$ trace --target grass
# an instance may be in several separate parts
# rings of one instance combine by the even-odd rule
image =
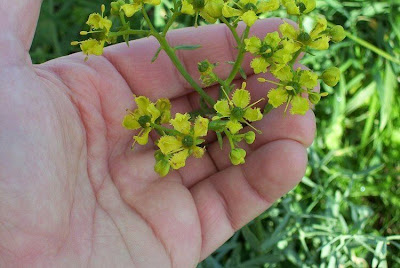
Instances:
[[[337,1],[318,1],[318,8],[331,22],[343,25],[349,33],[349,38],[341,44],[333,45],[329,52],[316,53],[314,59],[302,61],[317,71],[330,66],[341,66],[342,80],[336,88],[323,88],[331,94],[317,107],[318,132],[315,142],[309,150],[309,166],[301,184],[260,216],[238,232],[211,256],[198,266],[202,268],[215,267],[339,267],[400,267],[400,100],[399,96],[400,68],[400,1],[392,0],[383,1],[361,0]],[[72,0],[68,1],[46,0],[43,4],[38,30],[31,53],[33,60],[37,63],[73,52],[70,41],[79,39],[77,34],[84,23],[88,13],[99,9],[100,0]],[[152,18],[160,29],[165,22],[159,15]],[[170,3],[165,2],[163,7],[157,7],[154,14],[160,14]],[[180,24],[187,25],[193,22],[190,18]]]

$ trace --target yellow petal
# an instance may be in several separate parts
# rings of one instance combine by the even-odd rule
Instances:
[[[134,136],[134,138],[138,144],[143,145],[147,144],[148,140],[148,138],[149,132],[153,129],[149,128],[145,128],[143,132],[140,136]]]
[[[205,136],[207,135],[208,129],[209,120],[200,116],[198,116],[195,121],[194,128],[194,136],[195,138]]]
[[[131,17],[142,8],[142,4],[140,3],[134,3],[132,4],[125,4],[121,6],[121,10],[123,11],[126,16],[127,17]]]
[[[279,107],[281,105],[286,102],[288,98],[288,94],[286,90],[282,88],[276,88],[278,89],[273,89],[268,92],[268,103],[272,105],[275,108]]]
[[[189,151],[186,149],[183,150],[177,153],[173,154],[174,155],[170,158],[169,163],[170,163],[172,168],[176,170],[181,168],[185,166],[185,162],[189,155]]]
[[[217,112],[223,116],[229,116],[230,114],[230,108],[227,100],[219,100],[214,106],[214,108]]]
[[[306,113],[309,109],[309,103],[308,99],[304,98],[300,96],[294,96],[291,102],[292,107],[290,111],[291,114],[296,114],[305,115]]]
[[[171,111],[170,113],[171,108],[171,104],[169,100],[165,98],[160,98],[162,99],[158,99],[156,103],[156,107],[161,113],[161,119],[160,123],[162,124],[167,123],[170,121],[171,117]]]
[[[298,6],[296,4],[295,0],[282,0],[282,4],[284,5],[287,10],[287,13],[290,15],[300,15],[300,10]]]
[[[240,123],[236,120],[232,120],[228,121],[228,122],[226,126],[230,131],[233,134],[235,134],[243,128],[242,124]]]
[[[286,22],[285,22],[279,26],[279,29],[283,36],[287,38],[296,40],[298,36],[299,33],[298,32],[293,26]]]
[[[183,148],[182,142],[175,137],[171,136],[163,136],[158,140],[157,145],[160,149],[162,153],[166,155],[177,151]]]
[[[144,3],[156,6],[156,5],[160,5],[161,1],[162,0],[143,0],[143,4]]]
[[[262,119],[263,117],[262,112],[261,114],[260,108],[249,108],[247,109],[246,110],[244,116],[245,119],[251,122],[258,121]]]
[[[205,153],[205,149],[197,146],[195,146],[192,151],[192,155],[196,158],[201,158],[203,157]]]
[[[170,123],[173,125],[174,129],[184,134],[189,134],[190,132],[191,126],[190,119],[190,115],[186,113],[184,114],[177,113],[174,119],[170,120]]]
[[[319,37],[319,35],[327,29],[327,20],[323,17],[319,17],[317,20],[316,24],[313,29],[310,33],[310,36],[313,40]]]
[[[258,53],[261,47],[261,41],[258,37],[254,36],[253,36],[249,38],[244,40],[245,44],[245,47],[246,51],[250,52],[250,53],[254,54]]]
[[[236,89],[234,93],[232,99],[232,100],[236,107],[244,108],[248,106],[250,103],[251,98],[250,93],[248,90],[242,89]]]
[[[300,2],[302,2],[305,6],[306,8],[304,12],[303,10],[303,14],[307,14],[314,10],[316,7],[316,0],[300,0]]]
[[[271,69],[271,73],[277,78],[281,81],[290,81],[293,79],[293,75],[292,71],[290,67],[286,65],[281,65],[277,64],[279,65],[274,65]]]
[[[225,3],[223,7],[222,12],[223,16],[228,18],[231,17],[236,17],[241,15],[244,13],[240,10],[236,9],[229,6],[228,3]]]
[[[211,17],[208,13],[203,10],[199,12],[200,16],[206,20],[207,22],[212,24],[216,22],[217,18]]]
[[[252,60],[250,64],[251,68],[253,69],[255,74],[264,73],[268,70],[267,69],[270,65],[267,61],[267,60],[261,57],[257,57]]]
[[[279,0],[271,0],[267,1],[259,1],[257,5],[257,8],[258,12],[262,13],[267,12],[274,11],[278,9],[279,9],[280,5]]]
[[[182,2],[182,6],[181,11],[182,13],[190,15],[194,15],[195,13],[193,6],[193,5],[188,2],[189,1],[183,0]]]
[[[267,34],[264,39],[264,42],[273,48],[276,48],[279,44],[281,41],[281,39],[278,32],[275,31],[275,32]]]
[[[314,72],[305,70],[306,71],[301,71],[300,78],[299,82],[301,86],[305,86],[308,89],[314,89],[318,84],[318,75],[315,73]]]
[[[250,10],[246,12],[240,17],[247,26],[251,27],[258,19],[258,17],[254,11]]]
[[[137,120],[137,119],[133,114],[129,114],[124,117],[122,124],[126,129],[135,130],[140,128],[141,127]]]
[[[147,97],[143,96],[137,96],[139,97],[135,97],[135,101],[137,105],[137,108],[141,116],[142,115],[150,115],[147,109],[148,109],[149,106],[151,102],[150,101]]]
[[[309,47],[319,50],[326,50],[330,47],[329,46],[330,37],[326,36],[324,36],[316,40],[311,42],[309,45]]]
[[[100,41],[93,39],[90,39],[83,41],[80,43],[80,47],[83,53],[87,55],[96,55],[98,56],[103,54],[104,44],[105,43],[104,41]]]
[[[222,0],[206,0],[205,3],[204,11],[211,17],[214,18],[218,18],[222,16],[222,10],[224,5],[224,1]]]

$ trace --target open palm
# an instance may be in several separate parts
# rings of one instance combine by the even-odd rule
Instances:
[[[227,147],[221,151],[216,143],[211,141],[206,156],[201,159],[189,159],[185,168],[172,172],[165,178],[159,178],[154,171],[153,143],[130,150],[133,132],[123,129],[121,123],[126,108],[133,109],[133,94],[147,96],[153,100],[162,97],[172,98],[173,112],[188,112],[196,106],[196,97],[163,53],[153,65],[150,61],[158,47],[154,39],[148,38],[133,42],[129,48],[122,44],[107,48],[104,57],[92,57],[86,63],[80,53],[35,66],[31,64],[27,53],[33,32],[32,28],[23,26],[22,30],[3,35],[0,41],[0,55],[2,59],[0,79],[0,267],[81,267],[85,266],[104,267],[193,267],[229,238],[235,231],[268,208],[272,202],[292,188],[303,175],[307,161],[306,149],[314,137],[315,124],[312,111],[305,116],[284,116],[282,110],[273,111],[255,126],[264,132],[253,145],[246,147],[248,156],[243,166],[230,166]],[[232,39],[223,25],[171,31],[169,38],[171,44],[200,44],[202,49],[179,54],[187,69],[192,75],[197,76],[197,62],[206,59],[221,63],[217,70],[222,77],[227,76],[230,68],[225,62],[234,60],[235,52]],[[264,97],[267,89],[251,75],[247,58],[244,67],[249,76],[248,86],[255,100]],[[261,35],[276,30],[281,21],[276,18],[257,22],[251,34]],[[25,4],[16,4],[15,11],[33,14],[39,9],[40,1],[35,0]],[[211,95],[216,93],[217,87],[207,89]],[[36,19],[32,14],[30,19],[33,23]]]

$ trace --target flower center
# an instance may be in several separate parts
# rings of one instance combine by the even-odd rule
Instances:
[[[205,4],[205,0],[194,0],[192,6],[193,4],[193,6],[195,10],[199,10],[203,8],[204,8]]]
[[[184,147],[189,148],[193,146],[194,144],[194,140],[192,136],[188,135],[184,136],[184,137],[182,141],[182,145],[183,143]]]
[[[252,3],[248,3],[242,8],[246,11],[247,11],[251,10],[257,12],[257,8],[256,5],[255,5]]]
[[[301,13],[303,13],[307,8],[305,4],[303,3],[299,3],[298,6]]]
[[[144,115],[140,117],[138,121],[138,122],[142,128],[144,128],[148,127],[148,125],[151,121],[151,117],[147,115]]]
[[[231,112],[232,117],[233,117],[238,120],[242,119],[243,116],[245,112],[242,108],[238,107],[234,107]]]
[[[263,44],[260,49],[260,54],[261,52],[262,56],[268,58],[272,56],[273,52],[273,51],[272,47],[267,44]]]
[[[298,83],[294,82],[289,82],[291,83],[288,83],[286,87],[285,87],[288,92],[290,95],[294,95],[298,94],[299,91],[300,93],[300,85]]]
[[[304,43],[308,43],[311,39],[310,35],[308,33],[304,32],[303,32],[299,34],[298,39],[300,42]]]

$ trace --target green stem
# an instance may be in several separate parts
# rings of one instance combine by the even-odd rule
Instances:
[[[161,35],[165,37],[166,36],[167,32],[172,25],[175,21],[181,14],[180,12],[174,12],[172,16],[168,21]]]
[[[224,132],[227,137],[230,144],[231,150],[235,149],[235,146],[230,133],[229,131],[225,130]]]
[[[227,19],[221,16],[219,19],[227,26],[232,33],[232,36],[233,34],[235,40],[236,40],[238,46],[240,45],[241,41],[237,33],[236,28],[235,28],[226,20]]]
[[[165,37],[165,36],[160,35],[156,30],[152,24],[145,10],[143,8],[142,11],[143,15],[151,30],[151,34],[157,39],[160,44],[161,47],[166,53],[169,57],[172,62],[181,74],[189,83],[198,94],[204,98],[207,102],[212,108],[214,106],[215,102],[194,80],[191,76],[186,70],[185,68],[180,61],[177,56],[174,49],[169,45]]]
[[[293,57],[291,61],[289,62],[289,66],[292,67],[293,67],[293,66],[296,62],[298,58],[303,50],[301,48],[300,50],[296,52],[296,53]]]
[[[133,30],[129,29],[127,30],[116,32],[110,32],[108,36],[111,37],[127,35],[127,34],[132,35],[147,35],[151,32],[147,30]]]
[[[234,65],[230,74],[226,80],[225,81],[226,84],[230,85],[236,76],[240,69],[244,58],[245,50],[244,39],[246,39],[248,37],[250,28],[251,27],[247,26],[242,36],[241,41],[239,48],[238,54]],[[230,88],[228,88],[229,92],[226,92],[229,94],[230,92]]]
[[[178,131],[173,129],[167,128],[163,126],[159,125],[153,123],[152,125],[151,123],[151,127],[161,132],[163,132],[167,134],[173,135],[174,136],[181,135],[183,134]]]
[[[351,39],[362,46],[372,51],[382,57],[396,64],[400,65],[400,60],[398,59],[397,59],[388,53],[379,48],[368,42],[363,39],[356,36],[347,31],[345,31],[347,37]],[[335,26],[335,25],[331,23],[327,23],[332,27]]]

